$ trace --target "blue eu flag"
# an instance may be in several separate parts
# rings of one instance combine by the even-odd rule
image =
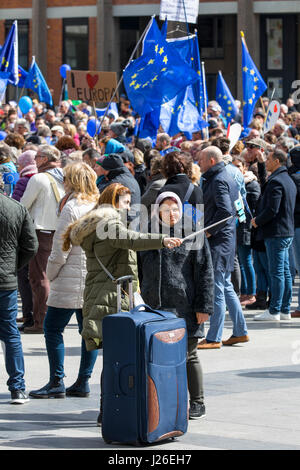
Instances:
[[[170,41],[171,46],[177,50],[183,60],[193,68],[198,75],[198,79],[194,84],[187,87],[172,100],[161,107],[160,121],[163,128],[171,137],[180,132],[185,132],[188,138],[192,138],[192,133],[198,131],[207,125],[202,118],[204,107],[204,95],[205,91],[203,85],[198,40],[197,36],[187,38]]]
[[[257,101],[267,88],[267,86],[260,74],[253,61],[249,53],[244,37],[244,33],[241,33],[242,37],[242,65],[243,87],[243,124],[245,129],[248,127],[252,119],[254,108]]]
[[[160,106],[149,113],[145,113],[142,115],[135,135],[142,138],[150,137],[153,143],[155,143],[158,129],[160,124]],[[152,21],[147,32],[145,38],[143,42],[143,53],[151,53],[156,44],[157,40],[156,36],[157,30],[153,20]],[[161,32],[162,37],[166,40],[167,32],[167,20],[165,20],[162,27]]]
[[[9,32],[5,42],[2,47],[0,54],[0,79],[9,80],[15,85],[17,85],[19,79],[18,72],[18,34],[17,21],[15,21],[12,26]]]
[[[53,102],[51,94],[47,84],[36,62],[34,57],[25,82],[25,87],[30,89],[35,92],[38,96],[40,101],[52,106]]]
[[[233,118],[234,119],[238,112],[238,109],[235,103],[235,101],[223,77],[221,72],[219,71],[218,79],[217,83],[216,92],[216,100],[222,108],[224,116],[229,124]]]
[[[28,75],[28,72],[19,65],[18,66],[18,74],[19,80],[17,85],[19,88],[23,88],[25,86],[25,82]],[[14,83],[10,80],[8,81],[12,84]]]
[[[155,20],[153,21],[156,31],[155,35],[157,39],[151,50],[129,64],[124,72],[124,83],[128,97],[131,102],[133,108],[141,115],[151,111],[174,98],[181,90],[198,80],[198,75],[190,66],[182,61],[180,56],[174,48],[171,48],[167,42],[162,36]]]

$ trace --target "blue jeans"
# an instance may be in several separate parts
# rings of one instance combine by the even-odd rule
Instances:
[[[9,391],[25,390],[24,371],[24,359],[20,333],[17,327],[16,319],[18,311],[17,290],[3,291],[0,290],[0,340],[4,342],[5,346],[5,364],[7,372],[9,376],[7,383]]]
[[[217,342],[221,342],[223,332],[226,309],[226,304],[228,308],[230,317],[233,323],[233,336],[243,336],[247,334],[247,328],[240,302],[233,288],[231,280],[231,272],[229,271],[225,272],[215,271],[214,304],[214,313],[210,318],[210,327],[206,337],[207,341]]]
[[[257,291],[262,291],[267,293],[270,289],[270,279],[268,267],[268,263],[267,256],[266,252],[264,252],[253,250],[253,256],[254,268],[256,273],[257,281]]]
[[[269,308],[270,314],[279,314],[281,312],[286,314],[290,312],[290,306],[292,298],[292,279],[289,264],[289,249],[293,241],[293,237],[280,237],[276,238],[266,238],[264,241],[265,243],[269,269],[271,286],[270,288],[271,292],[271,300]]]
[[[252,254],[251,246],[245,245],[238,245],[237,249],[238,251],[238,256],[240,265],[241,277],[241,294],[248,295],[256,295],[256,282],[255,273],[253,265]]]
[[[295,266],[298,272],[298,276],[300,276],[300,228],[296,228],[292,246],[293,250],[293,251]],[[298,305],[297,310],[300,310],[300,288],[299,286],[298,295]]]
[[[44,330],[50,370],[50,380],[56,376],[62,378],[65,376],[64,371],[64,362],[65,350],[63,336],[63,332],[72,316],[75,312],[78,324],[79,332],[80,334],[82,330],[82,309],[67,309],[51,307],[48,307],[44,323]],[[98,350],[90,351],[86,350],[85,342],[82,338],[81,345],[81,361],[78,376],[87,378],[91,376],[98,354]]]

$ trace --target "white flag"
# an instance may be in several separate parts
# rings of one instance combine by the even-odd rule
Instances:
[[[171,21],[184,22],[195,24],[197,21],[199,10],[199,0],[161,0],[160,13],[160,19],[163,20],[167,17],[167,19]]]

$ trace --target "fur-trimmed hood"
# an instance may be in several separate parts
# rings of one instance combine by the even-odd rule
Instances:
[[[107,205],[102,206],[104,207],[99,207],[91,211],[73,224],[72,225],[70,233],[70,239],[73,245],[77,246],[82,244],[85,238],[95,231],[97,226],[98,222],[106,223],[111,220],[116,219],[120,220],[120,212],[111,206]]]

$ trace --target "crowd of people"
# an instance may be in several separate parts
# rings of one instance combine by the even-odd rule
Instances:
[[[108,111],[101,122],[100,134],[93,137],[88,132],[88,123],[95,110],[86,103],[73,105],[71,101],[62,101],[57,109],[50,109],[36,100],[31,111],[20,117],[16,103],[2,104],[0,111],[0,339],[5,344],[5,360],[12,403],[28,402],[24,379],[24,363],[20,334],[44,334],[49,364],[49,382],[41,388],[28,393],[33,399],[72,396],[87,397],[90,392],[89,383],[102,341],[102,321],[104,316],[117,312],[117,294],[112,279],[132,274],[134,289],[150,307],[172,311],[186,320],[188,335],[187,375],[190,398],[190,419],[205,415],[202,369],[198,351],[220,348],[250,341],[243,309],[263,311],[254,317],[255,321],[272,322],[287,321],[300,315],[300,290],[298,308],[291,313],[292,283],[300,269],[300,115],[291,99],[281,106],[281,115],[272,130],[264,134],[263,129],[269,99],[263,98],[261,107],[256,108],[248,135],[241,137],[233,146],[227,137],[226,124],[219,104],[214,101],[208,103],[208,129],[196,131],[190,141],[182,132],[172,137],[159,128],[155,143],[149,138],[139,138],[138,119],[125,96],[121,96],[117,111]],[[81,337],[81,359],[76,382],[66,388],[64,382],[64,330],[75,312]],[[226,339],[222,338],[227,308],[233,325],[232,335]],[[207,228],[196,247],[193,238],[183,239],[201,227]],[[122,310],[129,310],[128,287],[123,285]],[[245,220],[241,221],[237,215],[236,201],[243,205]],[[189,227],[181,224],[191,207]],[[22,307],[22,316],[18,317],[18,293]],[[242,123],[242,111],[234,121]]]

